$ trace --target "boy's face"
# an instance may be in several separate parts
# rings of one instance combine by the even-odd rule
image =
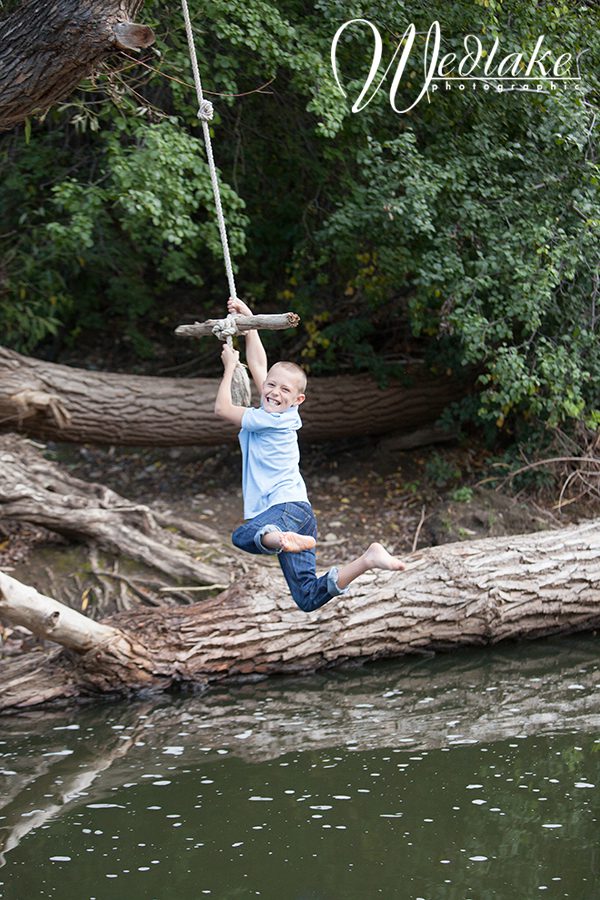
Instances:
[[[266,412],[276,412],[281,413],[293,406],[298,406],[305,400],[305,394],[301,393],[298,378],[295,374],[284,366],[276,364],[268,371],[262,390],[262,405]]]

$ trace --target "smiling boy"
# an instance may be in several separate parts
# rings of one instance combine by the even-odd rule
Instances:
[[[268,370],[267,357],[258,332],[251,331],[246,334],[246,357],[251,374],[261,397],[261,405],[259,409],[234,406],[231,397],[231,381],[240,354],[225,344],[221,355],[224,371],[215,402],[215,414],[241,427],[239,437],[242,453],[242,483],[245,521],[232,535],[233,545],[253,554],[276,554],[294,601],[305,613],[317,609],[334,597],[345,593],[353,580],[370,569],[403,570],[406,566],[378,543],[372,543],[361,556],[338,568],[334,567],[319,578],[316,574],[316,522],[299,468],[298,430],[302,425],[298,409],[305,399],[306,377],[302,369],[293,362],[279,361]],[[228,309],[231,314],[253,315],[248,306],[239,300],[229,300]]]

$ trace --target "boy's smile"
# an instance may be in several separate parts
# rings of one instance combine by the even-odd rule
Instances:
[[[261,396],[263,409],[271,413],[281,413],[293,406],[300,405],[306,396],[299,391],[299,387],[293,375],[282,365],[275,364],[268,372],[263,387]]]

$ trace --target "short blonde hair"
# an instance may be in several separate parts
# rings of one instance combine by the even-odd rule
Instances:
[[[299,393],[305,393],[307,385],[307,376],[303,369],[297,364],[291,361],[282,360],[273,364],[272,368],[277,365],[283,367],[295,377],[299,391]]]

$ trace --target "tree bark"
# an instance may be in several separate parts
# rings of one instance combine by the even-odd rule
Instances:
[[[49,639],[78,653],[83,654],[110,643],[117,648],[123,636],[121,632],[114,628],[94,621],[63,604],[41,594],[34,588],[24,585],[0,571],[0,605],[11,624],[25,627],[40,637]]]
[[[24,441],[13,436],[0,437],[0,516],[7,519],[31,522],[76,540],[89,542],[139,562],[174,579],[183,579],[202,584],[223,583],[223,568],[196,559],[194,553],[205,551],[207,542],[212,545],[213,552],[221,540],[215,531],[204,525],[175,518],[140,504],[134,504],[102,485],[85,482],[69,475]],[[204,547],[193,546],[173,532],[172,528],[202,543]]]
[[[66,96],[112,52],[121,47],[136,51],[154,42],[152,30],[146,26],[133,24],[130,20],[141,7],[143,0],[69,0],[56,3],[51,0],[30,0],[0,23],[0,130],[10,129],[33,113],[43,111]]]
[[[210,445],[236,440],[236,429],[213,414],[218,379],[179,379],[94,372],[37,360],[0,347],[0,421],[3,427],[46,440],[139,446]],[[382,390],[370,376],[346,376],[311,379],[302,409],[302,438],[315,441],[362,435],[377,435],[400,429],[406,432],[432,424],[447,406],[466,392],[456,380],[432,377],[424,372],[414,372],[412,386],[407,387],[396,382]]]
[[[114,642],[99,641],[84,654],[68,641],[64,644],[77,652],[74,662],[60,657],[44,663],[38,653],[34,662],[38,676],[21,667],[14,676],[7,670],[0,710],[31,705],[48,698],[47,684],[52,683],[52,697],[159,690],[175,684],[202,685],[228,680],[254,679],[275,674],[306,673],[334,665],[468,645],[492,644],[502,640],[580,631],[600,627],[600,519],[582,525],[555,531],[446,545],[411,554],[405,573],[368,573],[356,582],[349,597],[337,598],[309,617],[293,607],[282,577],[265,566],[249,583],[234,585],[218,596],[192,606],[155,610],[141,609],[109,618],[103,623],[117,630]],[[15,595],[25,588],[2,574],[0,616],[15,622]],[[50,610],[44,597],[27,608],[37,610],[36,633],[43,634]]]

